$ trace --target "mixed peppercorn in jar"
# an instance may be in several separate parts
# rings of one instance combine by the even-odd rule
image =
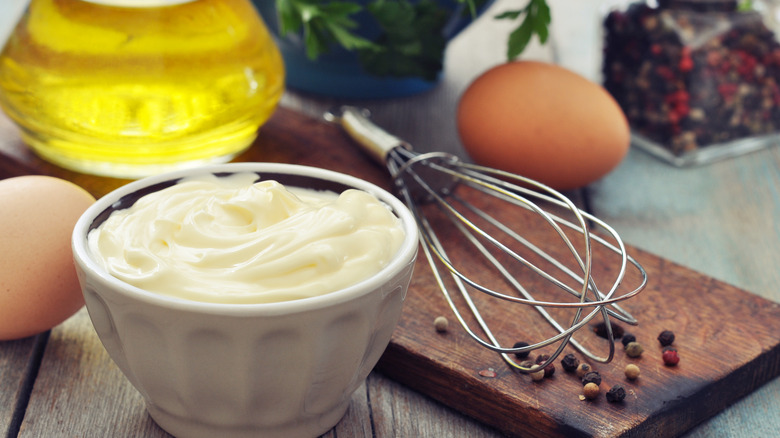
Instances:
[[[611,8],[604,20],[604,57],[603,70],[604,86],[617,100],[629,120],[636,144],[677,165],[690,165],[765,147],[780,139],[780,43],[763,15],[756,10],[742,10],[736,0],[667,0],[655,2],[631,2],[620,8]]]

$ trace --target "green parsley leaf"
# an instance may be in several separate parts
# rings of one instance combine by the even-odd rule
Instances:
[[[510,34],[508,43],[507,54],[507,59],[510,60],[517,58],[527,47],[535,34],[539,39],[540,43],[544,44],[547,40],[549,36],[549,27],[551,20],[550,10],[545,0],[530,0],[527,6],[520,10],[507,11],[500,14],[495,17],[497,19],[509,19],[514,20],[524,14],[524,17],[520,25]]]
[[[307,56],[311,59],[315,59],[322,54],[329,51],[331,44],[336,43],[349,50],[371,47],[372,42],[351,32],[358,26],[351,17],[361,11],[362,7],[358,4],[346,1],[337,1],[324,3],[318,0],[276,0],[277,9],[280,19],[282,36],[292,32],[302,32],[307,52]]]

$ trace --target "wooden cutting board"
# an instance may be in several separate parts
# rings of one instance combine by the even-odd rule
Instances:
[[[528,376],[510,370],[498,355],[478,345],[456,324],[422,256],[419,260],[398,328],[378,367],[381,372],[455,409],[512,435],[547,437],[602,436],[673,436],[684,432],[780,374],[780,305],[640,250],[629,248],[630,253],[644,266],[650,280],[644,292],[621,305],[641,322],[637,327],[622,325],[646,347],[642,357],[630,360],[619,347],[611,364],[590,363],[603,377],[602,394],[595,402],[580,400],[582,384],[573,374],[565,373],[557,362],[554,376],[535,383]],[[323,167],[348,173],[389,189],[389,180],[383,168],[370,161],[338,128],[281,108],[262,129],[256,144],[236,160],[286,162]],[[71,180],[99,197],[127,181],[85,175],[64,170],[39,159],[24,146],[15,127],[4,117],[0,117],[0,177],[40,173]],[[554,333],[531,307],[477,297],[480,307],[504,345],[516,341],[538,342]],[[541,245],[557,255],[561,245],[545,243],[541,228],[526,214],[495,207],[496,214],[528,236],[541,237]],[[657,335],[665,329],[674,330],[681,361],[676,367],[663,366]],[[599,352],[606,352],[606,342],[584,327],[577,339]],[[593,262],[594,278],[608,277],[614,270],[614,259],[606,256]],[[622,403],[607,403],[603,393],[614,384],[622,384],[629,394]],[[627,363],[637,363],[643,372],[637,381],[627,381],[622,372]],[[450,318],[450,330],[444,334],[435,332],[432,320],[441,314]],[[471,264],[472,251],[465,249],[450,256]],[[495,280],[478,269],[474,272],[489,284]],[[638,280],[634,274],[624,281],[628,288]],[[527,284],[533,289],[543,286],[531,278]],[[484,371],[495,371],[494,378]],[[540,352],[551,353],[549,346]]]

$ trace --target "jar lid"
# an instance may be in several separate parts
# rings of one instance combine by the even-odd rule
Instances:
[[[679,9],[701,12],[735,12],[738,8],[738,0],[658,0],[658,4],[660,8]]]

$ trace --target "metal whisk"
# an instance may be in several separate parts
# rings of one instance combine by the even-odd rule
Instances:
[[[465,162],[451,154],[436,152],[419,154],[406,142],[386,132],[370,120],[367,111],[352,107],[343,107],[337,112],[328,112],[324,118],[338,123],[376,160],[387,167],[400,196],[417,218],[423,250],[438,285],[459,323],[477,343],[499,353],[509,365],[522,372],[539,369],[516,361],[509,354],[525,353],[558,342],[558,348],[545,362],[536,366],[545,367],[554,360],[569,343],[592,360],[605,363],[612,360],[615,347],[611,318],[633,325],[638,321],[616,303],[637,295],[646,285],[647,275],[639,263],[629,256],[617,232],[601,220],[579,209],[564,195],[543,184],[518,175]],[[543,341],[524,346],[501,347],[471,294],[472,289],[512,304],[518,303],[534,307],[558,333]],[[501,214],[510,219],[505,208],[496,208],[488,202],[497,202],[529,212],[551,231],[550,236],[561,241],[565,256],[555,256],[512,229],[494,216]],[[603,321],[610,348],[606,356],[597,356],[572,336],[598,315]],[[599,288],[591,273],[594,245],[599,245],[614,257],[614,276],[606,289]],[[458,246],[471,245],[466,250],[485,258],[486,265],[464,266],[449,257],[447,250],[455,239]],[[572,301],[543,301],[535,298],[539,280]],[[636,287],[622,294],[617,293],[630,263],[639,273]],[[484,277],[485,269],[490,269],[488,276],[503,278],[502,283],[511,293],[500,292],[473,277]],[[572,314],[567,325],[562,324],[547,309],[567,309]],[[452,239],[440,237],[443,226],[463,237]],[[590,232],[591,225],[606,232],[606,238]],[[474,321],[480,327],[482,335],[472,328]],[[474,316],[466,318],[460,308],[470,312]],[[522,283],[532,277],[532,288]]]

